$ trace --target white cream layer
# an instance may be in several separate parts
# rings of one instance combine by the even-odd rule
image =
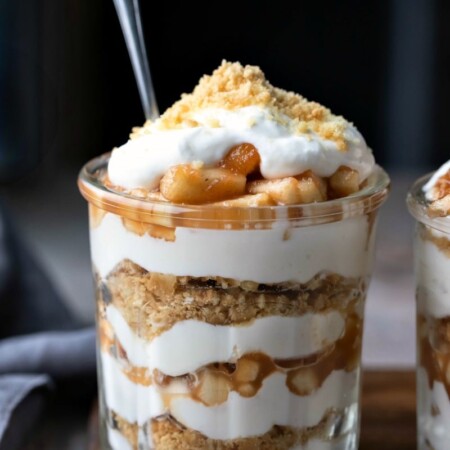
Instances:
[[[131,445],[129,441],[117,430],[113,429],[108,426],[107,429],[108,444],[112,450],[133,450]]]
[[[171,389],[172,394],[164,404],[160,394],[154,386],[144,387],[131,382],[122,372],[118,362],[107,353],[101,352],[103,375],[103,387],[107,406],[129,422],[142,425],[152,418],[169,413],[184,426],[198,431],[210,438],[223,440],[241,438],[264,434],[275,425],[282,425],[302,428],[317,425],[328,409],[349,407],[357,401],[357,387],[358,377],[356,372],[333,371],[317,391],[308,396],[299,397],[287,390],[285,374],[276,373],[266,379],[256,396],[249,398],[242,397],[235,392],[231,392],[226,402],[218,406],[208,407],[187,397],[183,387],[175,387]]]
[[[273,316],[257,319],[246,325],[236,326],[214,325],[194,320],[179,321],[171,328],[149,342],[137,336],[130,328],[117,308],[110,304],[106,311],[106,315],[131,364],[142,367],[148,367],[151,371],[156,368],[168,376],[177,376],[193,372],[205,365],[216,362],[234,362],[244,354],[252,352],[261,352],[272,357],[281,359],[305,357],[317,353],[331,345],[341,337],[345,328],[345,323],[340,313],[333,311],[320,314],[308,313],[298,317],[285,317]]]
[[[418,367],[417,375],[418,377],[418,411],[419,441],[419,449],[421,444],[425,446],[425,439],[429,442],[434,450],[449,450],[450,432],[449,426],[450,422],[450,401],[447,392],[443,383],[434,381],[432,390],[429,388],[428,377],[426,371],[423,367]],[[432,411],[440,411],[436,414],[432,414]]]
[[[417,282],[418,287],[424,295],[424,301],[418,304],[419,311],[437,318],[445,317],[450,315],[450,258],[436,246],[436,244],[427,239],[423,239],[419,235],[416,240],[416,259],[415,259]],[[436,230],[430,230],[435,237],[444,237],[448,239],[448,235],[442,233]]]
[[[298,134],[295,130],[297,124],[286,116],[275,119],[268,109],[254,106],[250,106],[232,111],[221,109],[206,109],[192,116],[200,125],[196,127],[167,130],[159,130],[157,121],[151,129],[150,133],[131,140],[119,148],[114,149],[109,163],[108,174],[112,183],[129,189],[143,187],[152,189],[158,187],[161,178],[171,166],[197,161],[201,161],[208,165],[216,165],[226,154],[232,146],[243,143],[251,143],[258,149],[261,159],[260,169],[263,176],[270,179],[296,175],[310,169],[319,176],[331,176],[342,164],[358,171],[361,181],[368,177],[374,166],[374,159],[362,136],[353,125],[348,124],[345,133],[348,148],[344,151],[339,150],[335,142],[323,139],[313,133]]]
[[[107,406],[127,421],[131,423],[138,422],[139,425],[143,425],[150,419],[161,415],[167,412],[161,394],[154,385],[145,386],[132,382],[122,371],[122,369],[117,360],[107,353],[100,351],[100,355],[102,366],[102,377],[104,398]]]
[[[307,282],[319,273],[328,271],[347,277],[355,277],[366,276],[370,270],[370,264],[368,239],[369,225],[366,216],[352,217],[338,222],[295,228],[288,228],[288,224],[271,229],[259,230],[220,230],[177,227],[175,233],[175,241],[167,241],[153,237],[147,234],[140,236],[126,229],[119,216],[108,213],[97,227],[90,230],[92,260],[94,266],[102,278],[106,277],[123,259],[128,259],[149,271],[182,276],[188,275],[196,277],[217,276],[263,283],[277,283],[287,281]],[[285,240],[285,232],[289,229],[290,238]]]

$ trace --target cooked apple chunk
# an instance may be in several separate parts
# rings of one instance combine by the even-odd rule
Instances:
[[[232,172],[247,175],[255,171],[260,166],[260,157],[258,152],[252,144],[244,143],[233,147],[219,164],[219,166],[232,171]]]
[[[329,181],[330,188],[334,197],[337,198],[345,197],[354,193],[359,190],[359,177],[358,172],[342,165],[330,178]]]
[[[228,397],[230,389],[229,381],[225,375],[213,371],[205,370],[199,376],[199,384],[196,397],[204,404],[207,406],[214,406],[225,402]]]
[[[277,204],[272,199],[267,193],[253,194],[241,196],[237,198],[222,201],[210,204],[212,206],[236,207],[241,208],[254,207],[273,206]]]
[[[196,165],[185,164],[171,167],[161,180],[160,185],[160,190],[164,197],[173,203],[196,204],[201,204],[219,201],[243,195],[245,191],[246,179],[245,175],[234,173],[229,170],[222,168],[207,168]]]
[[[289,177],[272,180],[259,180],[248,183],[247,188],[250,193],[255,194],[266,193],[278,204],[282,205],[303,204],[322,201],[326,200],[326,184],[321,178],[316,176],[309,171],[297,177]]]

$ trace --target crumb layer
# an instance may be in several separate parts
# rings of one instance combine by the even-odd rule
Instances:
[[[149,272],[128,260],[123,260],[103,283],[97,276],[97,294],[99,305],[112,303],[118,308],[131,328],[140,336],[149,340],[169,329],[179,321],[192,319],[218,325],[242,324],[258,318],[270,316],[299,316],[309,312],[324,312],[332,309],[341,311],[345,314],[350,310],[363,303],[366,292],[366,283],[364,279],[347,278],[334,274],[319,274],[305,284],[293,283],[281,283],[269,285],[246,281],[240,281],[218,277],[202,278],[176,276]]]
[[[330,409],[324,416],[321,422],[313,427],[301,429],[285,426],[274,426],[266,433],[259,436],[221,441],[209,438],[194,430],[186,428],[170,417],[159,418],[151,421],[148,428],[152,434],[153,450],[262,450],[288,450],[297,445],[305,444],[311,439],[322,439],[326,440],[325,435],[331,421],[336,418],[337,412]],[[139,428],[137,424],[128,422],[115,413],[111,412],[114,426],[130,443],[134,450],[138,450],[138,443]]]

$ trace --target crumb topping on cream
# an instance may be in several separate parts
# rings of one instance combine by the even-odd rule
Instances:
[[[191,94],[185,94],[154,123],[149,121],[142,127],[134,128],[131,138],[151,132],[154,126],[160,130],[168,130],[189,127],[197,127],[205,124],[197,121],[195,117],[198,112],[207,109],[223,109],[232,111],[251,106],[258,106],[269,111],[273,120],[283,125],[290,119],[292,129],[299,134],[313,132],[322,138],[336,142],[340,150],[345,150],[347,146],[344,134],[348,122],[342,117],[333,115],[329,109],[316,102],[309,101],[297,93],[291,92],[272,86],[267,80],[260,67],[248,65],[244,66],[237,62],[232,63],[224,60],[220,66],[210,75],[204,75]],[[220,126],[219,122],[212,118],[208,125],[213,128]]]
[[[359,186],[371,174],[375,163],[372,153],[361,134],[352,124],[341,117],[332,114],[329,109],[315,102],[311,102],[298,94],[274,87],[268,82],[260,68],[223,61],[219,68],[210,75],[204,75],[191,94],[185,94],[159,118],[133,130],[129,142],[113,150],[108,169],[108,176],[111,184],[129,191],[135,189],[158,190],[162,179],[174,166],[203,164],[205,170],[219,166],[233,148],[247,143],[255,148],[261,161],[255,171],[260,178],[272,180],[298,176],[309,171],[320,177],[330,177],[343,167],[356,172]]]

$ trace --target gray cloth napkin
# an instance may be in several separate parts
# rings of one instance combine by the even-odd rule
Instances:
[[[44,272],[24,246],[4,208],[0,203],[0,450],[16,450],[22,445],[45,410],[52,397],[58,397],[59,401],[65,397],[74,396],[78,399],[88,396],[92,397],[95,391],[96,373],[95,332],[93,328],[83,329],[71,315]]]
[[[96,363],[95,350],[95,331],[92,327],[76,331],[54,332],[45,332],[0,340],[0,375],[11,373],[47,374],[57,381],[62,381],[68,378],[80,376],[95,372]]]
[[[22,443],[24,436],[32,430],[33,426],[37,419],[43,412],[45,408],[46,390],[53,385],[49,377],[45,375],[1,375],[0,380],[0,450],[6,450],[18,448]],[[20,432],[18,432],[18,427],[10,427],[11,420],[16,423],[20,423]]]

